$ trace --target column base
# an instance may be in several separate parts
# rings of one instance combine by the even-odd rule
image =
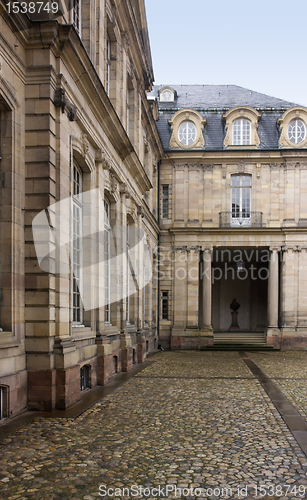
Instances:
[[[268,327],[266,333],[266,343],[268,346],[272,346],[277,348],[281,348],[281,332],[279,328],[277,327]]]

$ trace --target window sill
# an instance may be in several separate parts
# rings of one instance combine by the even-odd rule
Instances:
[[[13,333],[11,332],[0,331],[0,349],[16,347],[17,347],[21,344],[18,342],[17,342],[13,335]]]

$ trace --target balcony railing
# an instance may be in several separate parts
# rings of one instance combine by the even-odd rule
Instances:
[[[227,212],[219,212],[219,228],[240,227],[263,227],[266,225],[262,222],[262,218],[263,212],[247,212],[229,211]]]

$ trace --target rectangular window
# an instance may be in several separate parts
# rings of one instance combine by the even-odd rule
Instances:
[[[78,166],[74,163],[73,182],[73,201],[72,206],[73,212],[72,216],[73,220],[73,225],[72,234],[73,238],[72,245],[72,250],[73,256],[72,261],[73,283],[73,323],[82,323],[82,307],[81,303],[82,277],[82,227],[83,215],[82,198],[80,195],[82,192],[82,173]]]
[[[168,219],[169,217],[169,185],[162,185],[162,196],[161,205],[162,219]]]
[[[0,386],[0,420],[1,420],[8,417],[9,416],[8,405],[8,396],[9,392],[8,389],[10,389],[6,386]]]
[[[110,323],[110,304],[111,300],[110,287],[110,238],[111,234],[110,217],[110,205],[105,199],[104,204],[104,261],[105,283],[105,322]]]
[[[161,316],[162,320],[168,320],[169,318],[169,292],[167,291],[161,291]]]
[[[73,19],[73,25],[75,26],[76,30],[81,37],[81,0],[72,0],[73,2],[73,7],[72,11]]]
[[[130,282],[129,284],[130,276],[130,271],[129,273],[130,265],[130,254],[129,256],[130,248],[130,228],[129,224],[127,224],[126,229],[126,322],[129,323],[130,315],[130,299],[129,295],[130,291]]]
[[[110,96],[110,85],[111,65],[111,41],[109,35],[107,35],[106,44],[106,91],[109,96]]]
[[[232,198],[231,205],[231,221],[232,225],[250,225],[251,219],[251,175],[233,175],[231,178],[231,194]]]

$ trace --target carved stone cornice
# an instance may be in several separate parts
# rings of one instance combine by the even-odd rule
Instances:
[[[102,168],[105,170],[110,170],[111,166],[110,160],[102,149],[98,148],[95,153],[95,162],[102,165]]]

